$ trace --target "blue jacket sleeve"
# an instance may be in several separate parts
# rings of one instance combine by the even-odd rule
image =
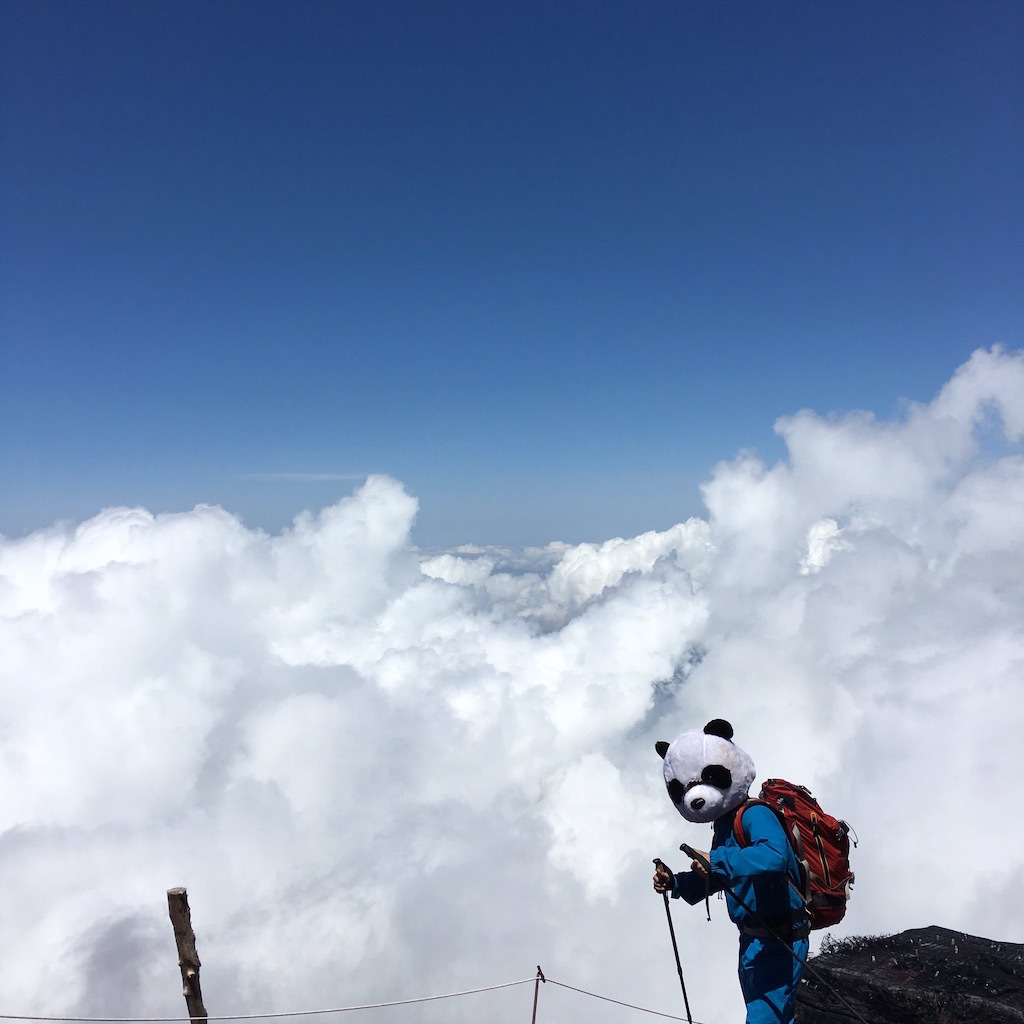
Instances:
[[[695,871],[681,872],[675,875],[675,884],[671,895],[675,898],[681,898],[691,905],[695,905],[705,899],[707,895],[716,893],[722,889],[721,883],[712,876],[709,887],[707,880]]]
[[[790,846],[782,826],[772,810],[762,805],[753,805],[743,812],[742,825],[751,845],[742,847],[735,843],[728,843],[712,848],[709,855],[713,878],[719,875],[719,888],[738,880],[773,873],[786,874],[790,855]]]

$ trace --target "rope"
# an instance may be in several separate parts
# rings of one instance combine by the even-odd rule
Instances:
[[[687,1022],[687,1018],[673,1015],[628,1003],[581,989],[567,984],[556,981],[548,977],[546,982],[599,1000],[609,1002],[620,1006],[672,1020]],[[705,1024],[705,1022],[694,1020],[691,1024]]]
[[[693,1020],[629,1003],[582,989],[544,976],[539,966],[536,975],[525,979],[443,994],[399,1000],[311,1010],[225,1015],[210,1015],[204,1018],[190,1018],[184,1015],[168,1017],[89,1017],[33,1015],[0,1013],[0,1020],[47,1022],[58,1024],[177,1024],[184,1021],[194,1024],[199,1022],[264,1020],[329,1014],[410,1005],[459,997],[504,989],[532,983],[539,987],[541,981],[585,996],[633,1010],[686,1024],[707,1024],[698,1020]],[[845,1003],[847,1003],[823,978],[818,979]],[[852,1006],[846,1005],[860,1020],[864,1020]],[[537,1008],[535,990],[534,1021]]]
[[[95,1017],[55,1016],[0,1013],[0,1020],[51,1022],[70,1024],[174,1024],[185,1021],[195,1024],[200,1021],[228,1021],[261,1020],[329,1014],[417,1004],[498,990],[533,983],[538,985],[542,981],[576,993],[636,1011],[687,1024],[687,1018],[666,1013],[611,998],[545,977],[538,966],[537,975],[526,979],[444,994],[400,1000],[312,1010],[226,1015],[211,1015],[205,1018],[192,1018],[182,1015],[171,1017]],[[706,1024],[695,1019],[691,1024]]]
[[[191,1018],[182,1015],[171,1017],[89,1017],[0,1014],[2,1020],[69,1022],[73,1024],[163,1024],[167,1022],[190,1021],[194,1024],[197,1020],[215,1021],[256,1020],[329,1014],[423,1003],[502,989],[534,982],[536,977],[451,993],[393,1001],[314,1010],[228,1015],[213,1015],[203,1018]]]

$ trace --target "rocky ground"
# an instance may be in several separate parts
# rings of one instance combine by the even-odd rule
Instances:
[[[932,925],[888,936],[854,938],[823,944],[820,954],[810,961],[798,999],[797,1024],[835,1024],[861,1020],[874,1024],[1019,1024],[1024,1021],[1024,945],[990,940]]]

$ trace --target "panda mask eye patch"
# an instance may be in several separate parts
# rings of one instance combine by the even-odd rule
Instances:
[[[714,764],[703,767],[700,780],[692,780],[684,786],[678,779],[672,779],[667,785],[669,795],[674,804],[679,804],[690,789],[698,785],[706,784],[722,790],[728,790],[732,784],[732,772],[723,765]]]
[[[732,786],[733,778],[731,771],[725,766],[718,764],[709,764],[703,768],[701,776],[701,781],[706,784],[711,785],[722,790],[727,790]]]

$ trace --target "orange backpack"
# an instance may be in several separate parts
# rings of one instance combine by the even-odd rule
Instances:
[[[812,930],[836,925],[844,916],[854,880],[849,861],[850,825],[824,812],[808,789],[781,779],[768,779],[763,784],[758,798],[748,800],[735,816],[734,836],[741,847],[750,845],[743,831],[741,820],[745,809],[756,804],[763,804],[773,810],[782,823],[800,866],[803,899]]]

